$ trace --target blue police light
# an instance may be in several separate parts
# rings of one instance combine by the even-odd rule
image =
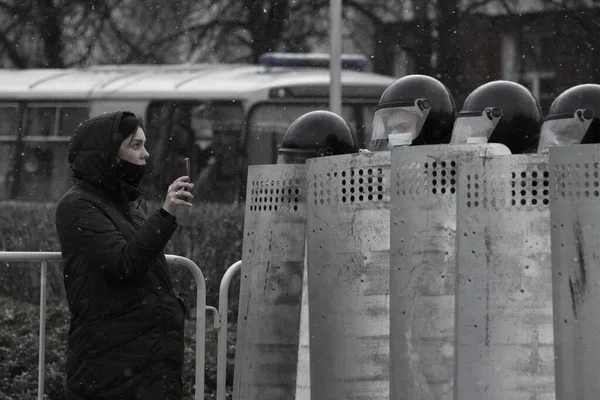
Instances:
[[[268,67],[314,67],[329,68],[330,55],[326,53],[278,53],[270,52],[262,54],[259,58],[259,64]],[[343,69],[362,70],[368,64],[368,60],[365,56],[357,54],[343,54],[341,58]]]

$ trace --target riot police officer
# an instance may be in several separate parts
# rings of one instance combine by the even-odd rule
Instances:
[[[386,88],[380,99],[374,115],[373,128],[371,143],[371,150],[383,150],[398,145],[412,145],[441,144],[449,142],[456,114],[456,108],[453,96],[445,85],[433,77],[415,74],[406,76],[399,79]]]
[[[548,114],[544,119],[541,130],[541,136],[538,148],[538,153],[545,153],[553,146],[559,146],[590,143],[600,143],[600,84],[581,84],[568,89],[560,94],[552,103]]]
[[[346,121],[340,116],[332,112],[324,110],[317,110],[305,114],[296,119],[288,128],[284,136],[281,147],[278,151],[278,164],[302,164],[309,158],[354,153],[358,153],[358,142],[354,133]]]
[[[468,95],[454,125],[451,142],[453,144],[482,143],[498,143],[506,145],[513,154],[528,153],[535,152],[539,139],[541,119],[541,109],[537,100],[528,89],[517,83],[510,81],[498,80],[481,85]]]

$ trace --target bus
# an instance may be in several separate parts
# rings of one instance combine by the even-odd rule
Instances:
[[[146,198],[152,200],[162,200],[169,184],[184,171],[182,160],[189,156],[193,167],[192,178],[195,184],[195,201],[238,203],[244,199],[247,167],[251,165],[275,163],[279,146],[288,127],[296,118],[312,110],[329,109],[329,93],[330,73],[321,56],[266,53],[257,64],[122,65],[104,65],[85,68],[53,69],[0,70],[0,200],[41,201],[57,201],[72,185],[67,158],[68,142],[74,129],[86,118],[108,112],[128,109],[144,119],[150,156],[146,175],[142,183]],[[342,115],[352,127],[362,147],[366,147],[370,137],[374,110],[383,92],[396,78],[363,71],[367,59],[361,56],[343,55],[342,60]]]

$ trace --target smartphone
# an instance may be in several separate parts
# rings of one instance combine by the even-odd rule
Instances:
[[[191,158],[187,157],[185,159],[184,157],[185,169],[185,175],[189,177],[189,183],[192,183],[191,170],[191,164],[190,159]]]
[[[191,171],[190,162],[190,158],[186,157],[185,159],[184,157],[185,169],[185,173],[189,178],[191,183]]]

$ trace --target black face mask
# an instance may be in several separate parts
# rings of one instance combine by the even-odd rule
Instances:
[[[119,158],[120,162],[117,164],[116,169],[117,177],[121,180],[133,186],[137,186],[141,181],[144,175],[145,171],[145,165],[138,165]]]

